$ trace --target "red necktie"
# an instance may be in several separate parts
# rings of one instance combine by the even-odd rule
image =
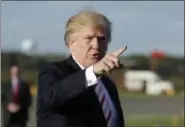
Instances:
[[[16,84],[15,88],[13,90],[13,101],[16,103],[18,99],[19,88],[19,84]]]

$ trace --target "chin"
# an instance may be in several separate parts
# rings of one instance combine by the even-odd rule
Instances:
[[[90,58],[92,59],[88,59],[89,66],[90,65],[94,64],[101,60],[101,58],[100,58]]]
[[[92,64],[94,64],[100,60],[101,59],[92,59]]]

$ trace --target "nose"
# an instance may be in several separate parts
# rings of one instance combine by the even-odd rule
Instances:
[[[97,37],[94,37],[92,41],[92,45],[93,49],[99,49],[99,41]]]

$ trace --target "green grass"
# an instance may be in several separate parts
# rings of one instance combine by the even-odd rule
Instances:
[[[125,118],[126,126],[127,127],[137,127],[135,126],[140,127],[168,127],[166,126],[171,127],[184,127],[184,117],[174,116],[139,116],[137,117],[130,117],[126,119]]]
[[[183,90],[185,85],[184,84],[184,76],[173,76],[168,80],[171,81],[174,85],[174,87],[176,91]]]

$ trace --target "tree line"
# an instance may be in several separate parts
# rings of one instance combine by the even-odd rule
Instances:
[[[1,79],[2,83],[8,81],[9,79],[9,70],[12,65],[17,64],[21,69],[23,73],[24,78],[25,78],[30,82],[33,84],[37,84],[37,78],[38,70],[42,67],[47,63],[51,61],[60,61],[68,57],[67,53],[62,55],[52,54],[32,55],[30,55],[18,52],[1,52]],[[153,69],[152,66],[155,62],[155,71],[164,78],[170,79],[171,77],[174,78],[175,76],[175,80],[184,79],[184,57],[180,57],[168,56],[166,58],[162,59],[153,59],[149,56],[142,54],[129,54],[131,55],[121,57],[121,60],[132,60],[136,61],[136,64],[126,69],[139,70],[149,70]],[[114,75],[118,75],[118,73],[114,73],[113,77],[117,77]],[[180,88],[184,87],[181,82]]]

